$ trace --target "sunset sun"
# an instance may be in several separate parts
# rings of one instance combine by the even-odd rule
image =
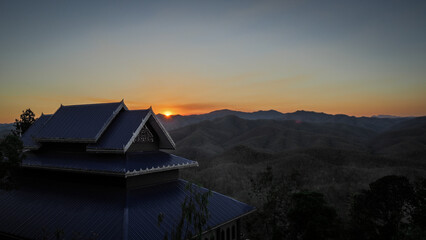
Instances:
[[[165,111],[164,114],[166,117],[170,117],[172,114],[173,113],[169,111]]]

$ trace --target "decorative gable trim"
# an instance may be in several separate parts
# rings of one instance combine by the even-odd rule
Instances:
[[[191,163],[185,163],[179,164],[165,165],[157,167],[148,168],[144,169],[129,171],[128,170],[125,174],[126,179],[128,177],[140,175],[166,171],[180,169],[192,167],[197,167],[199,166],[198,162],[193,162]]]
[[[150,110],[146,115],[144,119],[143,119],[141,123],[133,134],[128,143],[124,146],[123,151],[124,152],[126,152],[129,148],[135,139],[139,134],[141,130],[145,125],[149,118],[152,114],[152,109],[150,109]]]
[[[167,131],[158,119],[153,111],[151,107],[150,108],[148,114],[146,115],[141,124],[133,134],[131,138],[128,143],[124,146],[124,151],[122,152],[127,152],[127,151],[130,147],[134,141],[136,137],[140,134],[140,132],[142,129],[150,119],[152,116],[152,118],[158,126],[161,132],[156,132],[157,136],[158,135],[162,134],[167,140],[170,143],[171,147],[169,148],[165,148],[160,146],[160,149],[175,149],[175,144],[173,140]],[[158,144],[161,144],[161,140],[160,143]]]

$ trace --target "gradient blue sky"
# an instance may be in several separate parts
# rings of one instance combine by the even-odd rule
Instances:
[[[426,115],[426,1],[205,1],[17,1],[0,1],[0,122],[10,122],[29,106],[38,116],[41,112],[52,113],[62,104],[74,104],[125,100],[130,109],[153,107],[156,112],[170,111],[182,114],[201,113],[224,108],[248,111],[271,109],[288,112],[300,109],[363,116],[378,114],[407,115]]]

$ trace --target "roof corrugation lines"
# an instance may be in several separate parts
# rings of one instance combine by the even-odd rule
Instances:
[[[149,112],[149,110],[134,110],[130,111],[124,111],[119,114],[113,121],[97,142],[93,144],[90,144],[86,147],[89,149],[97,149],[120,150],[124,150],[125,145],[129,142],[135,132],[145,118]]]
[[[38,133],[43,127],[44,125],[49,119],[52,115],[41,115],[31,126],[22,136],[21,139],[23,143],[23,146],[29,148],[36,148],[40,145],[38,143],[34,141],[34,138],[36,138]]]
[[[102,234],[102,238],[93,238],[110,240],[122,239],[123,233],[123,211],[124,205],[122,193],[108,189],[95,188],[97,189],[73,188],[67,187],[63,185],[55,187],[53,182],[50,186],[35,186],[21,187],[17,190],[8,191],[0,190],[0,209],[2,209],[0,216],[0,232],[6,233],[30,239],[55,239],[55,232],[60,231],[65,233],[66,239],[72,239],[80,234],[81,238],[74,239],[91,239],[93,233],[98,234]]]
[[[40,236],[43,230],[53,237],[54,233],[58,230],[62,230],[66,239],[71,238],[77,233],[84,239],[96,234],[98,239],[164,239],[165,234],[176,224],[181,214],[181,203],[189,193],[185,186],[188,182],[181,180],[134,190],[126,190],[115,188],[91,188],[78,185],[57,185],[24,187],[11,191],[0,190],[0,208],[4,210],[0,216],[0,231],[29,238]],[[215,192],[211,193],[208,206],[210,217],[207,224],[211,228],[250,212],[254,208],[245,204]],[[165,215],[162,223],[159,227],[157,219],[160,212]],[[195,186],[196,190],[203,192],[208,190]]]
[[[95,104],[83,105],[61,106],[49,120],[38,134],[38,140],[49,141],[62,141],[66,140],[70,141],[95,142],[113,119],[120,109],[124,106],[123,102],[116,103]]]
[[[181,204],[189,194],[186,188],[187,181],[182,180],[173,182],[156,187],[147,188],[142,191],[135,190],[130,192],[128,200],[129,202],[129,223],[136,223],[134,222],[144,223],[144,227],[140,227],[136,224],[129,224],[129,239],[163,239],[166,233],[175,227],[181,215]],[[248,205],[226,196],[212,191],[212,195],[208,198],[208,207],[210,215],[207,224],[204,229],[213,228],[219,225],[248,213],[255,209]],[[158,227],[158,222],[151,219],[157,219],[159,213],[164,213],[164,218],[160,227]],[[195,190],[201,192],[207,192],[207,189],[193,185]]]
[[[157,151],[151,152],[144,152],[121,154],[108,154],[78,153],[26,153],[26,157],[22,161],[22,166],[62,169],[81,171],[87,171],[103,173],[116,173],[120,174],[131,173],[134,171],[137,173],[146,173],[152,170],[160,171],[172,168],[180,168],[193,166],[199,164],[195,161],[192,161],[184,158],[163,152]]]

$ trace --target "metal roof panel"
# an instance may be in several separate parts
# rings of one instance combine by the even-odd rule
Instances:
[[[35,149],[39,148],[39,144],[34,140],[39,132],[44,126],[45,123],[49,120],[52,115],[41,115],[30,127],[22,136],[21,139],[25,148]]]
[[[60,141],[63,142],[96,142],[97,140],[119,111],[124,107],[125,107],[123,102],[119,102],[115,103],[92,104],[84,105],[61,106],[46,123],[44,127],[39,132],[36,140],[42,142]]]
[[[38,185],[26,186],[10,191],[0,190],[0,232],[11,234],[32,239],[41,235],[43,230],[50,235],[50,239],[54,239],[54,233],[58,230],[62,230],[66,239],[71,238],[75,233],[79,233],[81,237],[88,238],[94,233],[98,235],[97,239],[164,239],[164,235],[176,224],[181,215],[181,204],[189,193],[185,186],[188,182],[181,180],[133,190],[98,186],[86,186],[54,183],[43,186]],[[234,219],[253,211],[253,207],[213,191],[208,202],[208,207],[210,214],[207,225],[213,228]],[[158,216],[161,212],[165,215],[162,224],[158,226]],[[194,185],[195,190],[203,192],[208,190]]]
[[[130,140],[149,112],[151,110],[138,110],[124,111],[120,112],[112,122],[108,128],[96,143],[90,144],[86,148],[93,150],[124,150],[125,146]]]

